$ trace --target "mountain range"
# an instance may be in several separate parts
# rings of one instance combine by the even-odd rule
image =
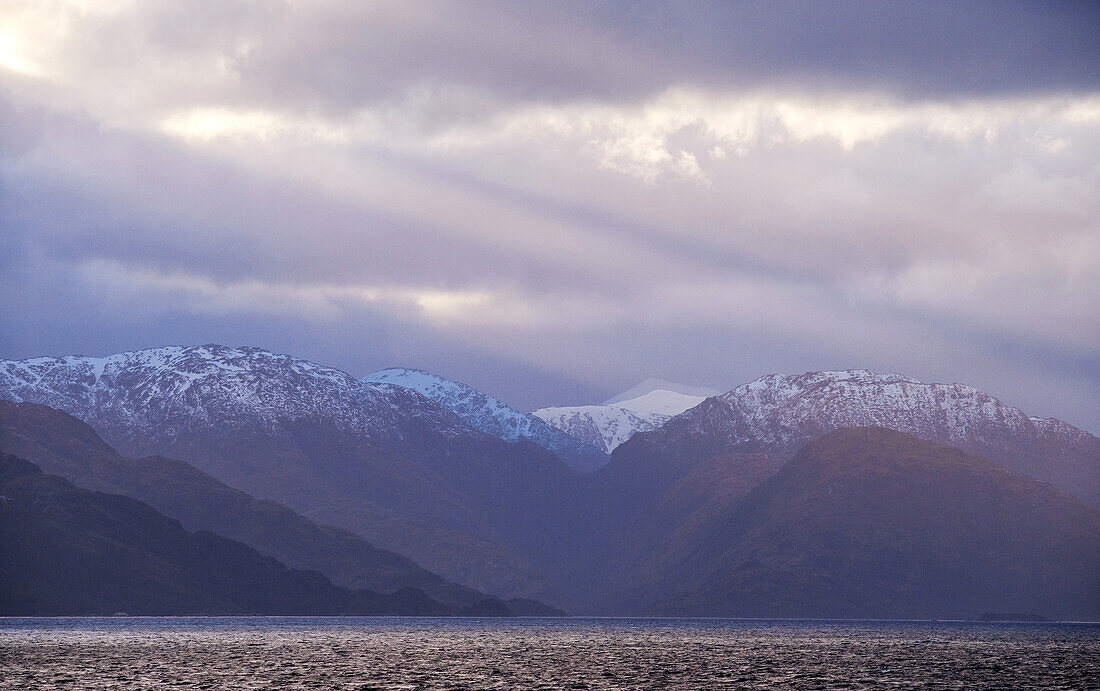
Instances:
[[[587,433],[569,438],[564,414],[518,412],[485,393],[418,370],[386,369],[359,380],[344,372],[259,348],[208,346],[151,349],[101,358],[66,357],[0,362],[1,450],[28,458],[79,486],[134,496],[193,529],[213,530],[289,565],[315,569],[340,587],[385,590],[409,586],[446,607],[466,607],[491,596],[517,612],[537,599],[576,613],[825,616],[976,616],[980,611],[1027,611],[1064,618],[1100,616],[1094,594],[1100,439],[1059,420],[1033,418],[970,386],[933,384],[860,370],[771,375],[717,395],[651,382],[595,407],[628,420],[590,414]]]
[[[151,349],[101,358],[41,358],[0,364],[0,398],[44,404],[86,421],[111,447],[128,457],[160,456],[179,459],[249,495],[282,503],[313,521],[345,529],[384,549],[395,551],[451,581],[506,598],[520,597],[555,602],[565,601],[539,565],[564,563],[569,552],[561,533],[568,532],[579,474],[544,448],[530,442],[509,443],[470,427],[453,413],[414,390],[390,384],[364,383],[344,372],[258,348],[210,345]]]

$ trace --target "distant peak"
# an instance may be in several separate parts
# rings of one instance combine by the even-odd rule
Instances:
[[[641,397],[656,391],[669,391],[674,393],[703,398],[719,394],[719,391],[705,387],[692,387],[656,378],[649,378],[635,386],[604,401],[599,405],[612,405]]]

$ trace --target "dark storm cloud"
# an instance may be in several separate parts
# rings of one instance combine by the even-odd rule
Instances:
[[[1092,90],[1100,84],[1100,5],[1089,3],[971,2],[941,3],[790,2],[580,3],[534,3],[429,5],[413,2],[396,7],[354,4],[322,12],[287,10],[278,39],[241,54],[236,66],[245,81],[262,98],[323,107],[348,107],[405,96],[410,85],[461,86],[508,100],[552,102],[591,99],[632,100],[684,84],[715,88],[850,87],[854,84],[906,97],[987,95],[1033,91]],[[472,117],[489,105],[474,98],[452,102],[443,119]]]
[[[427,129],[465,119],[478,119],[508,102],[635,101],[680,85],[722,89],[858,87],[913,98],[1094,90],[1100,83],[1100,4],[1084,2],[921,2],[899,3],[831,2],[675,2],[462,3],[206,2],[147,2],[123,11],[84,18],[91,30],[71,35],[72,49],[108,88],[122,88],[135,61],[172,69],[187,61],[235,76],[227,83],[198,79],[175,85],[163,98],[210,100],[310,111],[340,111],[410,98],[433,99],[436,106],[418,111],[418,125]]]
[[[743,2],[631,3],[591,6],[605,30],[623,36],[635,45],[647,45],[652,53],[669,56],[684,73],[713,85],[800,84],[820,82],[831,86],[857,83],[913,96],[985,94],[1026,90],[1094,89],[1100,81],[1100,5],[1082,2],[927,2],[923,3],[811,2]]]

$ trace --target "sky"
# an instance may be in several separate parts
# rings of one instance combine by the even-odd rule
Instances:
[[[418,367],[471,384],[521,408],[597,402],[650,376],[724,390],[769,373],[857,367],[977,386],[1032,415],[1057,417],[1100,433],[1100,3],[822,3],[464,3],[207,0],[0,0],[0,358],[108,353],[172,344],[257,345],[363,374],[388,366]]]

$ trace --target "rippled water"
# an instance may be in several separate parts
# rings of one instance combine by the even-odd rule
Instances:
[[[1100,625],[603,619],[532,619],[260,618],[144,618],[0,619],[0,688],[122,688],[173,685],[206,688],[553,688],[722,688],[764,686],[831,688],[926,685],[963,688],[1018,687],[1096,688],[1100,681]]]

